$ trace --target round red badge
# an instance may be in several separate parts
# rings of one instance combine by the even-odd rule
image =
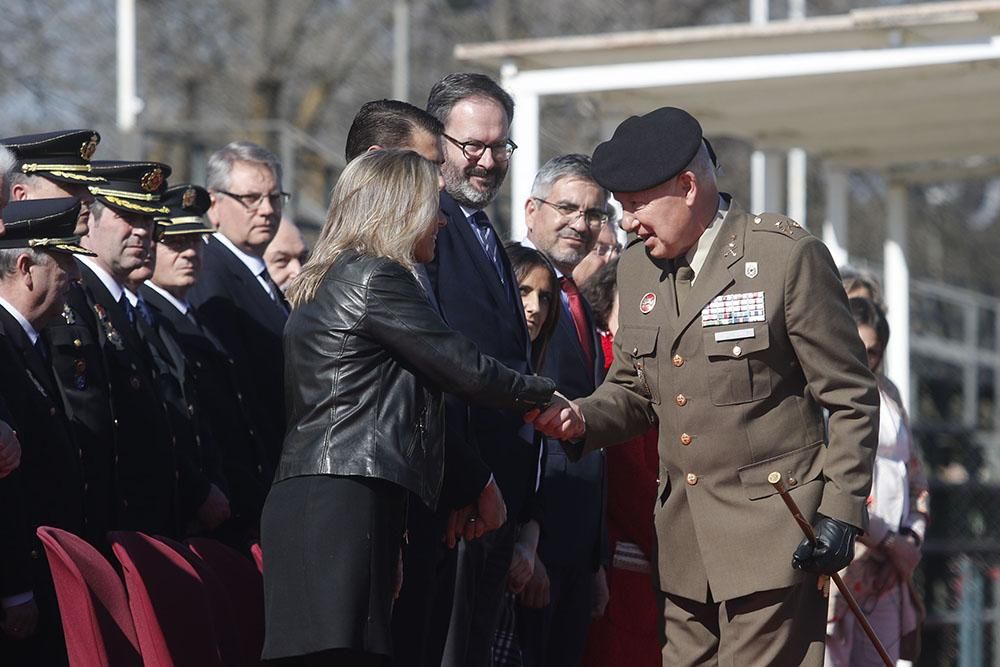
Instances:
[[[656,303],[656,295],[653,293],[646,293],[640,301],[639,308],[642,314],[647,314],[652,311]]]

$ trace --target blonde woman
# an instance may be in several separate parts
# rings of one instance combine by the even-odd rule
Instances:
[[[287,291],[293,308],[284,335],[286,403],[289,424],[273,486],[262,513],[262,540],[265,562],[266,641],[262,657],[286,664],[391,665],[390,620],[408,491],[434,507],[443,475],[442,390],[494,406],[529,408],[549,402],[554,386],[550,380],[517,374],[491,358],[480,355],[471,342],[448,328],[430,305],[415,276],[415,264],[433,259],[437,230],[444,224],[438,205],[439,167],[409,151],[383,150],[362,154],[347,166],[335,188],[324,228],[313,255]]]

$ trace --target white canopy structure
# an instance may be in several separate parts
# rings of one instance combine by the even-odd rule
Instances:
[[[486,69],[497,69],[516,103],[513,137],[519,146],[511,164],[513,238],[523,238],[523,206],[539,163],[540,97],[550,95],[586,95],[595,105],[608,134],[625,117],[668,105],[685,108],[701,121],[707,136],[731,136],[749,141],[756,149],[752,210],[782,209],[803,222],[805,207],[804,162],[800,148],[826,164],[827,214],[821,231],[837,262],[846,262],[847,169],[882,169],[890,182],[884,268],[886,297],[893,334],[887,356],[890,374],[909,400],[909,276],[906,258],[906,186],[912,182],[1000,174],[1000,0],[961,1],[860,9],[847,14],[755,24],[718,25],[611,34],[523,40],[456,46],[458,60]],[[790,151],[787,208],[782,206],[783,174],[775,161],[757,160],[771,151]]]

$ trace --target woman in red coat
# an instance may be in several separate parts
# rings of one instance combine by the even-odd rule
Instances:
[[[657,430],[653,428],[623,445],[607,449],[609,545],[613,559],[607,573],[609,599],[603,614],[595,619],[590,627],[583,665],[587,667],[608,667],[624,665],[631,667],[659,667],[662,623],[651,577],[650,563],[656,562],[652,515],[656,496],[658,467]],[[617,259],[606,265],[583,286],[582,290],[592,308],[599,331],[606,365],[613,359],[612,343],[618,324]]]

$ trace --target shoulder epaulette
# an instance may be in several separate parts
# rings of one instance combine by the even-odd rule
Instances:
[[[810,234],[799,223],[783,215],[771,213],[763,213],[753,217],[751,228],[752,231],[766,231],[779,233],[790,238],[797,239]]]

